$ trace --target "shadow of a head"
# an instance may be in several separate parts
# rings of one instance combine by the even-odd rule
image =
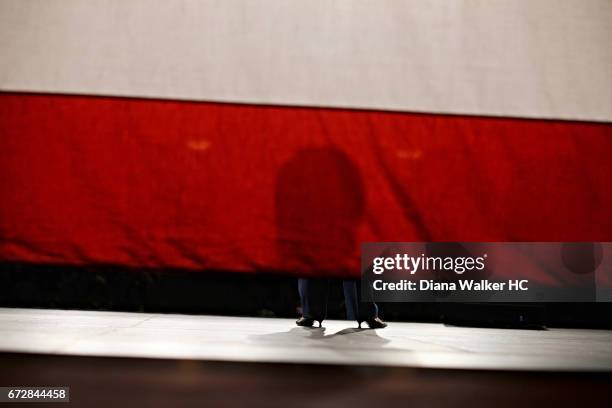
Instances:
[[[351,258],[355,247],[355,233],[364,213],[365,201],[362,181],[358,168],[347,155],[336,147],[302,149],[280,168],[277,179],[275,201],[278,251],[287,268],[298,268],[305,265],[313,266],[320,270],[325,270],[332,259],[335,268]]]

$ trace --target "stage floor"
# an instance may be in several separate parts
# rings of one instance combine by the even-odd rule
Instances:
[[[353,321],[325,321],[323,329],[298,328],[290,319],[79,311],[0,308],[0,352],[113,357],[129,357],[240,362],[284,363],[491,370],[612,372],[612,331],[571,329],[552,329],[540,331],[454,327],[437,324],[390,322],[389,327],[381,330],[359,330]]]

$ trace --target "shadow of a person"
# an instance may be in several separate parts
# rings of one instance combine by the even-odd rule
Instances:
[[[274,347],[278,346],[305,347],[314,345],[313,340],[322,342],[318,345],[325,346],[327,345],[332,346],[342,344],[347,346],[359,343],[362,346],[372,346],[376,347],[390,342],[390,340],[380,337],[375,331],[356,328],[347,328],[329,335],[325,335],[326,327],[320,327],[305,329],[296,327],[284,332],[279,332],[249,336],[249,339],[258,344]]]
[[[278,252],[285,268],[304,273],[341,274],[347,275],[352,267],[356,246],[356,231],[364,215],[365,201],[363,184],[358,168],[345,153],[335,147],[303,148],[280,168],[277,180],[275,198]],[[329,278],[299,279],[298,284],[303,317],[321,322],[326,317],[329,286]],[[348,320],[368,321],[378,316],[378,308],[373,302],[361,302],[358,280],[343,280],[343,286]]]
[[[329,335],[325,335],[326,328],[322,327],[311,328],[295,327],[287,331],[261,334],[253,334],[248,337],[249,342],[264,355],[272,355],[274,359],[287,360],[294,363],[316,362],[330,364],[329,357],[334,361],[353,364],[359,360],[358,356],[378,353],[383,347],[391,353],[395,350],[387,348],[391,341],[379,335],[376,330],[371,330],[351,328],[346,328]]]

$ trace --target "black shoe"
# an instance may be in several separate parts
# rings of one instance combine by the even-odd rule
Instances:
[[[365,321],[369,328],[372,329],[381,329],[387,327],[387,324],[378,317],[374,317],[374,318],[366,320]],[[360,329],[362,321],[358,321],[359,327]]]
[[[315,319],[310,317],[306,317],[302,316],[296,321],[296,325],[304,327],[312,327],[315,321]],[[322,327],[322,320],[319,320],[319,327]]]

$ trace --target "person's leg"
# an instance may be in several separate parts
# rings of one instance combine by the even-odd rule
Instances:
[[[344,294],[346,307],[347,319],[350,320],[355,320],[359,322],[373,320],[378,317],[378,307],[374,302],[362,300],[360,282],[357,280],[345,280],[343,283]]]
[[[298,281],[298,289],[300,297],[303,317],[312,319],[320,322],[324,320],[326,316],[329,287],[329,279],[308,279],[300,278]]]

